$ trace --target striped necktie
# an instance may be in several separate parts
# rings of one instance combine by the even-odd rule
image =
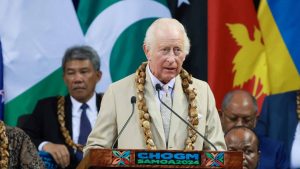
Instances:
[[[168,142],[169,134],[170,124],[171,112],[167,107],[162,104],[160,104],[160,108],[162,119],[164,131],[165,133],[166,143]],[[166,86],[163,86],[164,93],[162,94],[161,99],[164,103],[170,107],[172,107],[172,103],[171,94],[170,94],[168,85],[164,85]]]

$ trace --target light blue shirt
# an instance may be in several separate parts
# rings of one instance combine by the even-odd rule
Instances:
[[[161,99],[162,95],[171,94],[172,101],[173,103],[173,91],[175,83],[175,77],[170,80],[167,84],[164,84],[153,75],[149,67],[149,65],[147,65],[146,69],[148,72],[149,73],[153,88],[155,89],[155,85],[158,84],[160,84],[164,89],[164,86],[169,86],[168,89],[168,91],[162,90],[160,92],[160,97]],[[158,108],[160,108],[161,103],[160,102],[158,97],[158,93],[156,92],[155,91],[155,96]]]

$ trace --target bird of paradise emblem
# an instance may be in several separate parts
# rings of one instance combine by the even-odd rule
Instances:
[[[255,27],[253,41],[250,37],[248,30],[245,25],[239,23],[235,24],[231,24],[227,23],[226,25],[228,28],[233,38],[237,44],[240,48],[238,52],[236,53],[232,62],[233,63],[233,67],[232,71],[234,74],[233,87],[243,88],[243,85],[248,81],[254,78],[254,84],[252,92],[252,95],[256,97],[257,99],[264,94],[269,94],[269,89],[267,73],[267,60],[262,40],[261,32]],[[260,84],[262,87],[258,88]]]

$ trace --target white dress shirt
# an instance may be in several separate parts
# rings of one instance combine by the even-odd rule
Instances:
[[[83,103],[81,103],[76,100],[72,97],[71,96],[72,108],[72,138],[75,143],[78,143],[79,134],[80,126],[80,121],[82,110],[81,108],[80,108]],[[87,116],[90,122],[92,128],[94,127],[97,117],[98,112],[97,110],[96,99],[96,95],[95,92],[91,99],[86,102],[86,103],[88,106],[87,111],[86,109]]]
[[[296,130],[294,140],[292,145],[291,154],[291,168],[300,168],[300,158],[299,154],[300,150],[300,122],[299,120]]]
[[[80,107],[83,104],[75,100],[76,99],[71,96],[72,108],[72,140],[77,144],[78,142],[80,126],[80,120],[82,111]],[[94,95],[85,103],[89,106],[86,111],[86,112],[92,128],[94,127],[97,117],[98,113],[96,101],[96,93],[94,93]],[[44,141],[38,146],[38,150],[41,151],[43,150],[43,146],[50,141]]]

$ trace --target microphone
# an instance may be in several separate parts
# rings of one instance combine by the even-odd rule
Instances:
[[[189,127],[193,130],[208,143],[215,149],[216,152],[217,150],[217,149],[213,143],[212,143],[196,129],[188,122],[180,116],[172,109],[166,104],[161,100],[160,95],[160,90],[162,90],[162,88],[160,84],[156,84],[155,87],[155,88],[158,93],[158,97],[160,102],[175,115],[180,119]]]
[[[115,145],[117,142],[117,141],[121,135],[123,131],[132,117],[135,109],[134,105],[136,104],[136,97],[134,96],[131,97],[132,111],[129,117],[120,131],[118,135],[114,141],[111,147],[111,149],[113,149]]]

